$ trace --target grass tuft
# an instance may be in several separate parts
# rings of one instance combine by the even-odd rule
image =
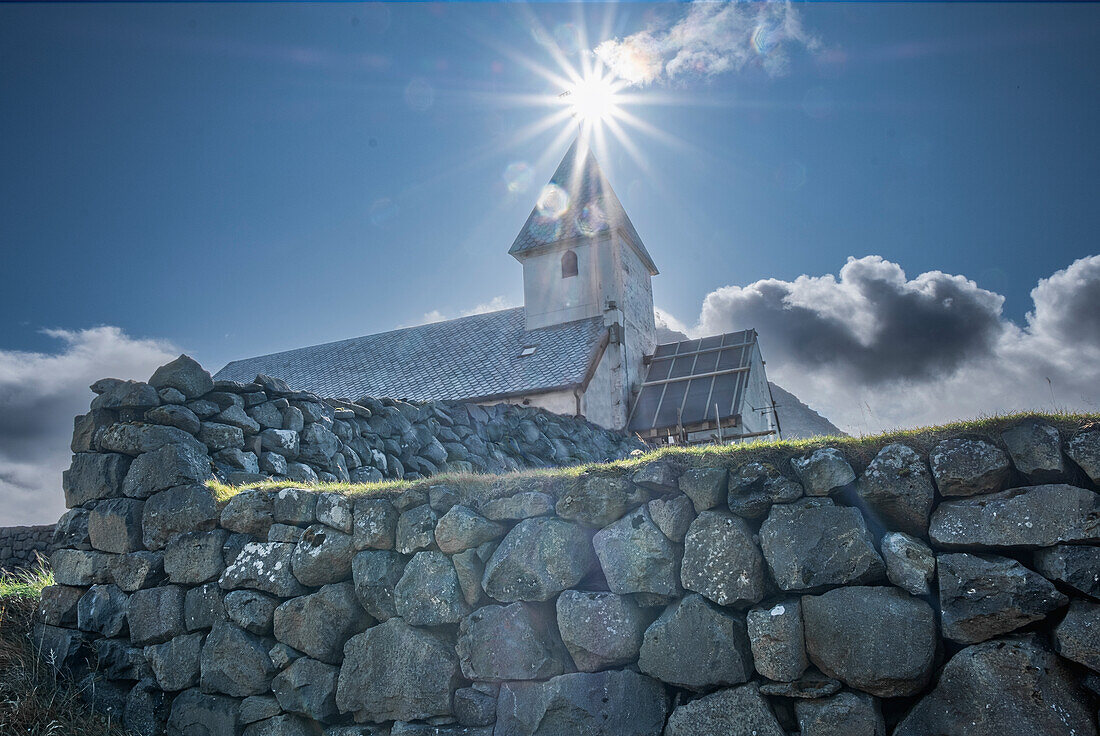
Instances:
[[[35,736],[129,736],[118,723],[93,711],[82,701],[80,687],[63,676],[55,676],[50,666],[39,657],[32,642],[33,621],[43,588],[54,583],[52,574],[40,561],[39,565],[31,569],[0,574],[0,734]]]

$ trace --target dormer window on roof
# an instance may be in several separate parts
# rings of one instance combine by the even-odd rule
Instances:
[[[537,347],[535,346],[526,346],[522,348],[519,357],[528,357],[535,354]]]

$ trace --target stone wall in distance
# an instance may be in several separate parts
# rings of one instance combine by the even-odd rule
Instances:
[[[10,571],[21,568],[31,567],[38,561],[39,557],[48,558],[51,548],[55,525],[38,525],[36,526],[22,526],[0,527],[0,570]]]

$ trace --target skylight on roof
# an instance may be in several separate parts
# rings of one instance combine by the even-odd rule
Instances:
[[[537,347],[535,346],[526,346],[522,348],[519,357],[528,357],[536,353]]]

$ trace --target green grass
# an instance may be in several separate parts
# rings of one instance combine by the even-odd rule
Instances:
[[[412,488],[434,485],[451,485],[479,497],[501,497],[522,490],[536,490],[542,486],[566,483],[583,474],[618,474],[636,469],[653,460],[667,460],[686,467],[711,467],[734,468],[750,461],[768,462],[780,466],[792,457],[807,453],[822,447],[835,447],[844,451],[859,473],[881,448],[899,441],[925,454],[940,440],[964,434],[984,437],[997,444],[1001,444],[999,436],[1002,431],[1024,419],[1035,418],[1043,420],[1058,428],[1067,440],[1085,428],[1100,428],[1100,414],[1030,412],[989,416],[945,425],[893,430],[881,434],[861,437],[820,437],[804,440],[760,441],[736,445],[707,445],[688,447],[666,447],[627,459],[606,463],[591,463],[561,468],[533,469],[498,475],[443,473],[424,480],[409,481],[392,480],[363,484],[327,482],[304,484],[287,481],[267,481],[236,486],[211,481],[207,483],[221,503],[247,489],[276,490],[292,487],[351,495],[397,495]]]
[[[29,598],[37,600],[41,595],[42,589],[55,584],[52,571],[48,570],[40,559],[39,564],[29,569],[22,569],[7,573],[0,574],[0,603],[14,599]]]

